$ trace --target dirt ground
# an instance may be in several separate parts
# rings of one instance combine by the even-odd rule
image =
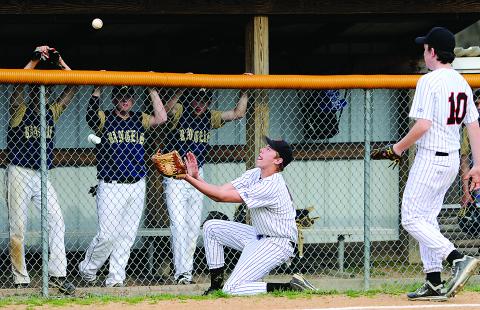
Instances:
[[[366,307],[370,310],[380,306],[388,306],[388,309],[395,309],[395,306],[408,306],[408,309],[415,309],[428,308],[428,310],[437,309],[460,309],[464,310],[476,309],[480,310],[480,293],[464,292],[462,294],[445,302],[415,302],[409,301],[402,295],[397,296],[387,295],[377,295],[370,297],[350,297],[338,295],[336,296],[317,296],[310,298],[292,298],[263,296],[261,297],[243,297],[221,298],[210,300],[181,300],[159,301],[154,303],[148,302],[136,304],[116,303],[85,305],[68,305],[63,308],[86,310],[91,309],[105,310],[138,309],[154,310],[159,309],[177,310],[184,309],[192,310],[233,309],[253,309],[257,310],[266,309],[309,309],[359,307]],[[6,306],[1,309],[28,309],[32,309],[32,306]],[[58,309],[63,307],[55,306],[44,306],[40,307],[34,307],[34,309]]]

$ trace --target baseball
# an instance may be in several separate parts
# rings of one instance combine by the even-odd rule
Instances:
[[[87,139],[90,143],[97,144],[99,144],[101,142],[101,138],[97,136],[94,134],[90,134]]]
[[[99,18],[95,18],[92,22],[92,26],[94,29],[98,29],[102,28],[103,24],[103,21]]]

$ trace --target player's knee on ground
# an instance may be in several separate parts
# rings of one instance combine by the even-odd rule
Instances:
[[[235,282],[229,281],[227,279],[227,281],[224,286],[223,285],[222,291],[227,294],[234,295],[238,294],[237,288],[240,284],[239,282]]]

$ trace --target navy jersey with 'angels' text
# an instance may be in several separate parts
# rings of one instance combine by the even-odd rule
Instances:
[[[22,103],[12,111],[8,130],[7,139],[8,157],[10,164],[36,170],[40,169],[40,114],[30,105]],[[52,104],[46,111],[46,144],[47,166],[48,170],[52,167],[54,143],[55,123],[58,119],[64,110],[64,105]]]
[[[211,129],[219,128],[223,126],[224,122],[221,118],[222,111],[211,110],[213,111],[208,110],[198,117],[189,106],[185,107],[181,104],[177,104],[176,112],[172,120],[169,120],[170,131],[167,136],[167,151],[177,150],[183,158],[189,150],[196,156],[199,168],[205,163],[205,157],[208,150],[209,142],[211,135]]]
[[[100,119],[100,124],[97,133],[101,138],[101,143],[97,145],[96,149],[97,169],[97,178],[105,180],[114,180],[137,179],[143,178],[146,174],[145,159],[144,160],[145,152],[144,146],[145,140],[145,132],[149,125],[150,116],[141,112],[130,112],[130,118],[124,119],[118,116],[111,110],[107,111],[98,111],[98,115]]]

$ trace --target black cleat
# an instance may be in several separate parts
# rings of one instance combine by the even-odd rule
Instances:
[[[209,295],[221,289],[219,288],[213,288],[210,286],[202,295],[204,296]]]
[[[316,290],[318,289],[305,279],[302,275],[298,274],[294,274],[290,282],[290,285],[293,291],[303,291]]]
[[[447,296],[445,295],[444,284],[442,283],[434,287],[428,280],[423,285],[414,292],[408,293],[407,296],[409,300],[433,301],[447,301]]]
[[[476,258],[469,256],[465,255],[463,258],[454,260],[452,268],[452,277],[447,281],[446,288],[446,297],[454,297],[457,293],[461,291],[466,283],[469,279],[471,275],[473,275],[480,264],[480,260]]]
[[[67,281],[65,277],[57,277],[51,276],[49,279],[49,285],[53,287],[58,288],[59,292],[64,294],[66,295],[70,295],[74,294],[76,289],[74,285],[71,283]]]
[[[191,280],[189,280],[187,276],[181,275],[180,276],[176,281],[176,284],[179,285],[186,285],[193,284],[196,283]]]
[[[15,283],[14,286],[17,289],[24,289],[29,287],[30,283]]]

